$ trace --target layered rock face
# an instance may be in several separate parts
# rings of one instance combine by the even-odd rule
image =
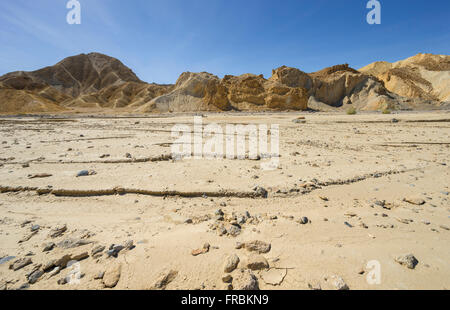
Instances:
[[[96,53],[91,53],[68,57],[55,65],[31,72],[13,72],[0,77],[0,99],[2,103],[0,107],[0,112],[7,113],[53,112],[66,111],[72,108],[100,108],[104,107],[115,108],[130,106],[141,105],[171,90],[172,85],[159,85],[142,82],[132,71],[118,60],[108,56]]]
[[[419,54],[405,60],[393,63],[385,62],[375,62],[359,70],[361,72],[375,76],[384,82],[386,88],[390,91],[399,95],[410,98],[443,102],[450,102],[450,56],[445,55]]]
[[[232,110],[241,111],[291,110],[306,110],[308,98],[306,89],[299,87],[291,87],[275,81],[265,79],[262,75],[245,74],[240,76],[234,76],[228,75],[221,79],[216,76],[206,72],[198,73],[185,72],[181,75],[176,84],[174,90],[160,97],[156,98],[144,106],[137,110],[141,112],[177,112],[200,111],[228,111]]]
[[[402,99],[395,95],[388,92],[381,81],[372,76],[358,72],[347,65],[337,65],[317,72],[308,74],[298,69],[284,66],[274,70],[270,80],[279,82],[287,86],[302,87],[308,90],[309,100],[308,106],[313,109],[326,110],[331,108],[346,107],[351,105],[360,110],[378,110],[384,108],[392,108],[401,104]]]

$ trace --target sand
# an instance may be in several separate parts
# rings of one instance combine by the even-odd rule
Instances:
[[[194,116],[185,114],[118,117],[61,116],[57,117],[0,117],[0,258],[14,256],[13,260],[0,264],[0,288],[15,289],[28,282],[27,274],[65,255],[74,257],[87,251],[88,257],[80,261],[79,282],[64,284],[60,281],[73,269],[64,267],[57,275],[45,273],[28,289],[218,289],[229,287],[223,282],[225,261],[234,253],[241,259],[238,268],[231,273],[233,287],[238,289],[250,261],[258,260],[245,248],[237,249],[237,244],[258,240],[272,245],[270,251],[262,254],[271,268],[251,271],[260,289],[336,289],[340,279],[351,289],[450,289],[450,225],[449,180],[450,114],[446,112],[410,112],[387,115],[369,113],[350,116],[336,113],[240,113],[205,114],[204,123],[280,124],[280,167],[272,171],[261,170],[259,160],[171,160],[171,127],[180,123],[192,125]],[[219,234],[222,223],[229,232],[233,214],[247,219],[237,236]],[[381,269],[379,284],[369,284],[367,264],[370,260],[379,262]],[[414,270],[399,264],[395,258],[411,253],[419,261]],[[104,253],[113,245],[123,245],[131,239],[135,247],[121,250],[115,259]],[[16,271],[9,269],[10,263],[27,256],[33,263]],[[67,225],[67,231],[55,239],[48,236],[51,230],[60,225]],[[65,249],[60,243],[71,239],[84,241],[73,248]],[[253,196],[255,185],[268,191],[268,198]],[[75,177],[80,170],[96,171],[91,176]],[[57,244],[50,252],[43,252],[43,245],[50,242]],[[92,255],[92,249],[100,245],[107,247],[98,255]],[[216,221],[219,208],[224,214],[224,221]],[[292,121],[301,115],[306,118],[305,124]],[[39,225],[37,233],[30,235],[32,225]],[[94,279],[106,270],[104,279]],[[418,206],[403,200],[422,202]],[[198,248],[201,255],[191,255]],[[308,223],[300,224],[305,216]]]

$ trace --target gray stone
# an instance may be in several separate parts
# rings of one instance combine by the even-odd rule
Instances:
[[[266,198],[268,197],[268,194],[267,189],[266,191],[263,187],[257,186],[254,189],[255,195],[259,197]]]
[[[9,269],[11,269],[15,271],[19,270],[31,264],[32,264],[32,262],[31,258],[21,258],[23,259],[19,259],[12,263],[9,267]]]
[[[224,272],[229,273],[233,272],[238,266],[238,265],[240,261],[239,257],[235,254],[228,256],[225,262],[224,268]]]
[[[300,224],[304,225],[309,223],[309,219],[306,217],[302,217],[299,221]]]
[[[239,227],[232,225],[228,228],[227,232],[230,236],[234,236],[234,237],[239,235],[241,233],[241,229]]]
[[[1,265],[10,261],[16,258],[14,257],[16,256],[7,256],[0,259],[0,265]]]
[[[33,273],[29,275],[28,280],[29,283],[31,284],[35,284],[43,274],[43,271],[39,269],[39,270],[34,271]]]
[[[54,228],[50,231],[49,236],[51,238],[56,238],[60,236],[65,232],[67,231],[67,227],[66,225],[62,225]]]
[[[100,253],[104,251],[106,247],[104,246],[99,245],[97,246],[96,246],[92,249],[91,254],[92,256],[96,256],[95,255]]]
[[[44,244],[43,252],[48,252],[54,249],[55,245],[55,243],[51,242]]]
[[[92,241],[81,239],[74,239],[68,238],[70,239],[66,239],[58,243],[58,247],[64,249],[69,249],[78,247],[93,243],[92,242]]]
[[[410,269],[415,269],[415,268],[419,262],[412,254],[406,254],[408,255],[403,255],[399,256],[396,258],[395,259],[396,262]]]

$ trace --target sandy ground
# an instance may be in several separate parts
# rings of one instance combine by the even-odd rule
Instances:
[[[450,289],[450,209],[449,196],[450,114],[445,112],[386,114],[342,115],[321,113],[304,115],[306,123],[293,123],[300,114],[288,113],[260,114],[206,114],[203,123],[234,124],[280,124],[280,167],[272,171],[261,170],[261,161],[229,159],[175,161],[168,158],[171,153],[171,128],[178,123],[193,126],[193,115],[137,117],[123,117],[0,118],[0,266],[0,289],[102,289],[106,286],[116,289],[224,289],[229,287],[223,282],[225,261],[235,253],[240,259],[237,269],[230,273],[234,289],[247,285],[264,289],[336,289],[342,281],[351,289]],[[64,284],[64,279],[73,269],[57,259],[81,255],[78,275],[81,279]],[[271,244],[270,250],[257,256],[241,245],[256,240]],[[379,284],[371,284],[366,280],[371,271],[366,266],[372,260],[380,263]],[[411,253],[419,262],[413,270],[398,263],[395,258]],[[131,239],[135,248],[121,250],[116,257],[107,257],[111,245],[125,245]],[[14,271],[10,267],[17,259],[31,259],[29,265]],[[52,230],[65,224],[68,229],[55,239],[48,235]],[[267,189],[268,198],[253,196],[256,186]],[[75,177],[80,170],[94,170],[94,175]],[[211,246],[197,257],[191,251],[203,248],[206,242]],[[56,243],[52,250],[43,252],[44,245]],[[107,247],[99,253],[91,254],[98,245]],[[308,223],[302,224],[302,217],[307,217]]]

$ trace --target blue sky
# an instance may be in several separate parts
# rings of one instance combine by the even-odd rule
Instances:
[[[154,0],[80,0],[82,11],[82,25],[70,25],[66,23],[66,0],[0,0],[0,75],[12,71],[23,70],[28,71],[51,65],[68,56],[96,51],[118,58],[128,66],[145,82],[174,83],[183,71],[207,71],[217,75],[250,73],[271,75],[271,70],[282,65],[296,67],[308,72],[316,71],[325,67],[341,63],[349,63],[352,67],[359,68],[377,60],[396,61],[423,52],[450,55],[450,0],[380,0],[382,7],[382,25],[370,25],[366,24],[366,0]]]

